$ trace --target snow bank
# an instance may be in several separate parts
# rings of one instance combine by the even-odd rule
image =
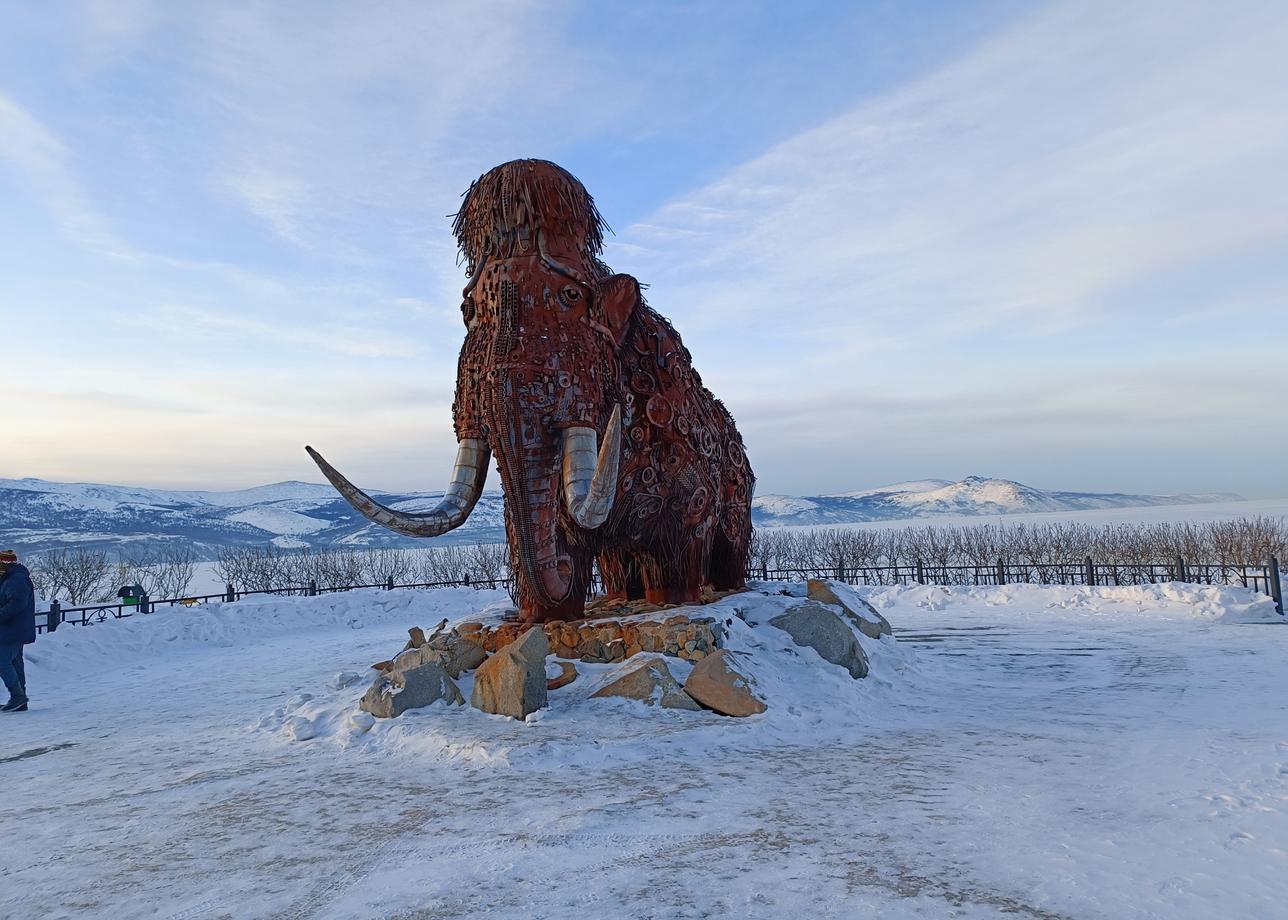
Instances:
[[[1073,615],[1109,619],[1125,618],[1130,619],[1186,620],[1232,623],[1282,621],[1271,598],[1247,588],[1169,582],[1136,586],[1107,587],[1059,586],[1025,584],[985,587],[907,586],[855,589],[897,625],[897,607],[909,607],[966,612],[1001,606],[1009,607],[1008,615],[1040,618],[1059,611]]]
[[[65,624],[54,633],[40,636],[36,644],[27,647],[27,660],[34,673],[56,672],[62,677],[84,675],[145,659],[216,646],[238,648],[262,646],[274,637],[332,630],[387,627],[396,631],[414,625],[431,625],[444,618],[458,619],[481,606],[506,599],[503,591],[465,588],[447,588],[430,591],[366,589],[311,597],[280,597],[267,595],[228,603],[209,603],[192,607],[175,606],[157,609],[155,613],[83,626]],[[254,653],[241,655],[242,662],[257,662]]]

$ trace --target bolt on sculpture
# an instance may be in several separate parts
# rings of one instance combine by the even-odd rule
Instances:
[[[552,162],[527,159],[508,162],[485,173],[469,189],[452,226],[469,272],[462,309],[467,334],[459,358],[454,418],[458,449],[452,480],[439,506],[425,513],[404,513],[381,505],[351,484],[311,448],[306,448],[331,483],[362,515],[403,535],[438,536],[464,523],[482,492],[490,456],[496,456],[502,481],[516,602],[527,622],[579,618],[583,613],[593,561],[597,559],[607,595],[669,604],[696,600],[703,585],[725,590],[743,586],[751,529],[750,504],[754,481],[740,436],[728,411],[703,385],[676,330],[644,302],[637,279],[614,273],[601,260],[604,223],[590,195],[576,178]]]

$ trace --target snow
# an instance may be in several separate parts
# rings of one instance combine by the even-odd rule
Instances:
[[[997,513],[1013,513],[1023,511],[1053,511],[1068,510],[1066,506],[1045,493],[1012,481],[970,477],[960,482],[949,484],[941,488],[892,496],[891,501],[917,514],[951,512],[955,510],[970,511],[991,511]]]
[[[837,493],[827,497],[850,498],[861,498],[892,493],[919,493],[932,491],[944,488],[953,484],[951,480],[941,479],[926,479],[900,482],[878,487]]]
[[[358,591],[315,598],[265,598],[176,610],[88,627],[65,627],[29,649],[33,710],[1,720],[0,917],[851,917],[916,918],[1087,917],[1140,918],[1279,917],[1288,894],[1288,633],[1268,600],[1245,589],[1170,584],[1132,587],[855,588],[892,622],[898,641],[863,639],[874,675],[857,683],[766,624],[788,597],[745,593],[714,606],[731,621],[731,645],[747,650],[769,711],[742,721],[587,697],[614,667],[578,665],[583,675],[525,723],[440,704],[386,723],[354,709],[371,676],[366,666],[398,650],[409,626],[495,615],[507,599],[494,590]]]
[[[293,535],[315,533],[331,526],[329,521],[313,518],[297,512],[272,506],[254,506],[228,516],[229,521],[248,524],[262,530],[279,535]]]
[[[753,509],[769,515],[788,515],[816,509],[818,504],[807,499],[784,495],[770,494],[756,496],[753,500]]]

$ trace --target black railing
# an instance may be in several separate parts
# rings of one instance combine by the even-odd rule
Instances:
[[[820,577],[862,586],[932,585],[955,586],[982,586],[1016,584],[1122,586],[1175,582],[1246,587],[1272,597],[1280,615],[1285,613],[1278,560],[1273,556],[1267,564],[1188,563],[1179,558],[1168,563],[1096,563],[1089,558],[1080,563],[1011,563],[1001,560],[991,564],[939,565],[919,562],[881,566],[820,566],[787,568],[749,567],[748,578],[766,581],[797,581]],[[391,577],[382,583],[318,587],[316,583],[268,589],[240,590],[229,584],[222,593],[153,600],[146,595],[127,603],[106,603],[64,608],[55,600],[48,611],[37,616],[37,632],[53,631],[59,624],[87,625],[149,613],[162,606],[197,606],[212,602],[227,603],[257,596],[314,596],[365,589],[429,589],[451,587],[498,588],[507,585],[506,578],[488,577],[471,578],[467,575],[462,580],[398,583]],[[591,590],[598,590],[601,584],[597,571],[592,578]]]

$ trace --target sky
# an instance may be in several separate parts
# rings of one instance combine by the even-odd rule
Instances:
[[[640,2],[98,2],[0,3],[0,476],[185,488],[238,488],[287,479],[322,480],[302,449],[309,442],[364,487],[393,490],[442,489],[455,451],[450,415],[464,278],[449,227],[463,190],[486,169],[516,156],[553,159],[580,177],[612,227],[604,259],[648,284],[649,303],[676,324],[706,383],[736,416],[763,493],[822,494],[928,477],[996,476],[1059,489],[1288,495],[1288,66],[1288,9],[1278,0],[1212,2]]]

